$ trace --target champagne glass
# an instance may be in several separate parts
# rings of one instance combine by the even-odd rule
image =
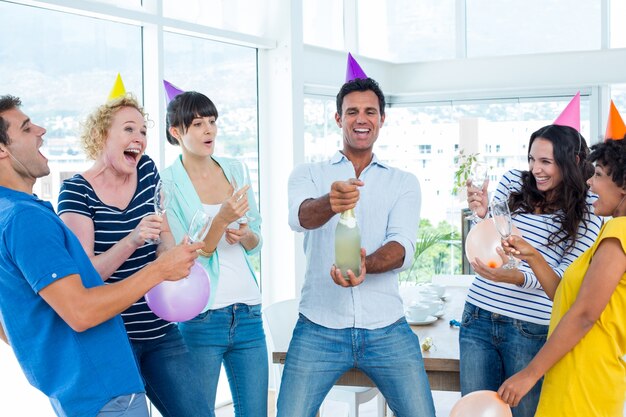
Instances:
[[[508,239],[512,233],[512,222],[510,210],[507,201],[493,200],[491,204],[491,212],[493,221],[498,232],[503,240]],[[509,253],[508,258],[508,263],[502,266],[505,269],[514,269],[517,265],[515,259]]]
[[[153,198],[154,210],[156,215],[163,216],[166,211],[167,206],[169,202],[170,192],[167,185],[160,179],[155,186],[155,194]],[[155,239],[146,239],[146,243],[151,244],[160,244],[161,242],[160,236]]]
[[[251,185],[249,176],[248,171],[245,166],[237,161],[232,161],[230,168],[230,182],[233,188],[233,194],[239,191],[243,186],[247,185]],[[250,211],[247,211],[246,214],[235,221],[239,224],[246,224],[254,220],[254,216],[251,216]],[[243,182],[240,187],[237,181],[235,172],[242,171],[242,177]]]
[[[188,234],[189,242],[192,243],[203,241],[207,234],[210,228],[211,223],[213,218],[201,208],[194,213],[188,229]]]
[[[477,188],[482,190],[488,178],[488,167],[486,163],[480,162],[475,162],[472,166],[469,177],[470,182],[469,186]],[[480,218],[472,209],[472,214],[465,218],[473,223],[479,222]]]

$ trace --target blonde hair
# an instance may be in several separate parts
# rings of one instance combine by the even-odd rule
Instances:
[[[134,108],[140,112],[147,122],[147,115],[143,108],[132,94],[128,93],[123,96],[109,101],[98,107],[89,115],[81,126],[80,140],[86,155],[90,159],[95,161],[104,147],[114,115],[121,109],[125,107],[129,107]]]

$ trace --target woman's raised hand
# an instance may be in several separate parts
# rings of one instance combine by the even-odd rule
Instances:
[[[536,257],[542,255],[533,246],[520,236],[512,235],[506,239],[501,240],[502,246],[505,252],[517,258],[522,260],[527,261],[531,258]]]
[[[158,239],[162,230],[163,222],[163,216],[152,214],[143,217],[133,231],[128,236],[133,244],[138,248],[148,241],[154,240]]]
[[[249,209],[247,194],[247,192],[251,186],[247,185],[234,192],[232,196],[223,203],[216,217],[221,217],[226,224],[229,224],[244,216]]]
[[[472,181],[468,180],[466,184],[468,208],[479,217],[482,218],[486,217],[488,206],[488,194],[487,190],[488,188],[489,180],[487,179],[483,184],[481,189],[472,185]]]

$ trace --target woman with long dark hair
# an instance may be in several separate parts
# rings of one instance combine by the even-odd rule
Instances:
[[[576,129],[566,126],[548,125],[533,133],[530,138],[528,150],[529,171],[511,170],[503,175],[492,199],[507,202],[511,212],[513,223],[545,259],[545,278],[540,282],[528,262],[523,261],[515,268],[490,268],[479,260],[472,261],[472,266],[477,274],[470,288],[463,315],[460,333],[460,355],[461,389],[463,395],[476,390],[497,390],[504,380],[525,367],[544,344],[546,339],[554,294],[565,269],[579,256],[593,244],[601,225],[600,219],[592,213],[591,205],[595,199],[589,192],[585,182],[594,170],[587,160],[588,149],[583,138]],[[541,386],[539,382],[513,410],[514,417],[531,417],[535,413]],[[488,214],[487,183],[482,190],[468,186],[468,204],[481,218]]]

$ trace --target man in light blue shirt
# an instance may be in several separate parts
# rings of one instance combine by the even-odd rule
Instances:
[[[354,367],[360,369],[372,379],[398,417],[434,417],[435,411],[417,337],[406,322],[398,289],[397,273],[411,266],[419,221],[420,195],[419,184],[415,176],[379,161],[372,150],[385,118],[385,98],[375,80],[358,78],[344,83],[337,97],[336,122],[343,132],[343,149],[329,161],[302,165],[294,169],[289,180],[289,223],[293,230],[305,233],[304,246],[307,259],[307,266],[300,308],[300,314],[287,355],[278,402],[278,417],[312,417],[335,382],[344,372]],[[339,213],[355,208],[361,232],[361,273],[358,277],[348,270],[350,280],[346,280],[334,265],[334,235]]]

